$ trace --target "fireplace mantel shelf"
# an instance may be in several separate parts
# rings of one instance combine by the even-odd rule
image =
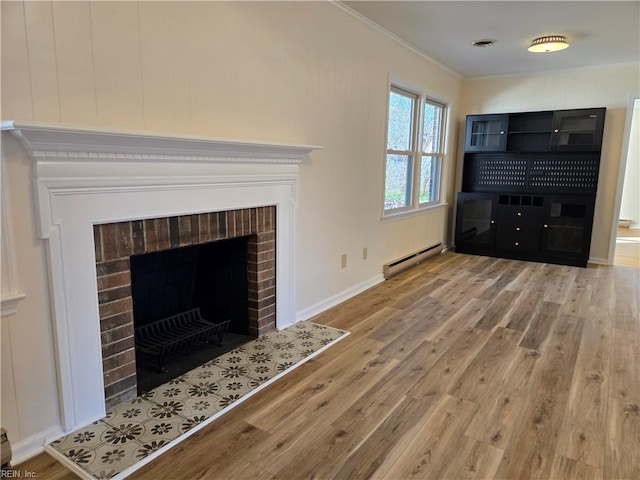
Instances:
[[[31,157],[39,161],[54,160],[122,161],[133,160],[139,162],[177,161],[200,162],[237,163],[300,164],[312,150],[322,149],[322,146],[269,143],[156,133],[85,128],[81,127],[43,124],[13,121],[2,121],[1,130],[10,132],[20,140]]]

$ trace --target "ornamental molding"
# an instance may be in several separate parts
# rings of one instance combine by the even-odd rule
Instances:
[[[255,142],[251,141],[141,132],[111,130],[11,121],[3,121],[1,125],[1,131],[8,131],[20,140],[32,159],[41,162],[52,161],[145,162],[227,163],[276,164],[299,164],[314,150],[321,149],[321,146]]]

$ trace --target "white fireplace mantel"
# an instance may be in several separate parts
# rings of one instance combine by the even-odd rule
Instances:
[[[68,432],[105,416],[104,392],[98,307],[93,225],[97,224],[275,205],[277,227],[276,262],[276,324],[279,329],[295,323],[295,258],[296,198],[299,165],[317,146],[264,143],[209,138],[102,130],[17,122],[2,122],[1,128],[18,138],[33,161],[39,235],[49,243],[48,267],[50,273],[59,386],[63,427]]]
[[[195,162],[298,164],[312,151],[323,147],[304,145],[265,143],[203,137],[86,128],[11,121],[5,121],[1,123],[1,130],[10,130],[23,144],[34,159],[98,160],[103,161],[128,159],[143,162],[152,162],[177,160]]]

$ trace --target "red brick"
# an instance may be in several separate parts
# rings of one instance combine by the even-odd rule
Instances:
[[[111,302],[131,296],[131,285],[127,285],[123,286],[109,289],[105,289],[98,292],[98,299],[100,304],[105,304]]]
[[[171,248],[171,243],[169,223],[169,219],[167,218],[156,219],[157,242],[158,250],[166,250]]]
[[[101,276],[97,278],[97,287],[98,291],[100,291],[111,288],[125,286],[130,285],[131,281],[130,270],[120,272],[109,275]]]
[[[101,340],[103,345],[111,344],[125,339],[134,335],[134,331],[133,324],[128,324],[109,330],[107,330],[101,333]]]
[[[111,397],[119,392],[136,386],[136,379],[135,375],[132,375],[119,380],[114,383],[110,384],[105,387],[105,397],[107,398]]]
[[[137,386],[136,384],[123,391],[105,399],[105,405],[107,410],[108,410],[118,405],[131,401],[137,397]]]
[[[268,305],[258,308],[257,313],[258,311],[258,320],[260,321],[264,318],[270,316],[271,314],[275,314],[276,311],[276,307],[275,303],[269,303]]]
[[[198,219],[199,229],[199,241],[202,243],[206,243],[211,241],[212,239],[211,231],[210,218],[209,214],[200,214]]]
[[[257,278],[258,284],[262,284],[262,282],[263,282],[270,279],[275,279],[275,270],[276,269],[273,268],[269,269],[265,269],[267,270],[260,269],[257,273]]]
[[[267,207],[265,211],[265,231],[270,231],[274,229],[275,227],[275,212],[274,208],[270,207]]]
[[[257,233],[258,229],[258,210],[257,208],[253,208],[251,209],[250,210],[250,230],[251,234],[253,234]]]
[[[267,297],[260,299],[255,302],[256,304],[256,308],[259,310],[264,308],[268,306],[274,306],[275,309],[276,300],[276,296],[270,296],[272,297]]]
[[[261,232],[257,234],[256,239],[257,244],[260,245],[260,246],[261,251],[264,247],[264,244],[268,242],[275,242],[276,239],[275,232],[271,231],[264,231],[266,232]]]
[[[106,331],[123,326],[129,324],[133,325],[133,311],[129,311],[124,313],[116,315],[100,320],[100,324],[101,332]]]
[[[131,222],[121,222],[116,224],[117,245],[118,253],[118,258],[127,257],[133,254],[133,239],[131,227]]]
[[[131,297],[127,297],[116,301],[103,304],[99,305],[100,317],[101,319],[105,319],[111,316],[127,312],[133,309],[132,305],[132,301]]]
[[[275,287],[275,277],[272,277],[259,282],[258,282],[257,286],[257,290],[260,291],[273,287]]]
[[[100,225],[101,236],[102,242],[102,260],[105,261],[121,258],[118,253],[118,249],[117,244],[118,244],[116,227],[116,225],[112,223],[110,224],[106,224]]]
[[[156,227],[156,219],[145,219],[143,222],[144,235],[145,253],[148,253],[156,251],[159,249],[158,241],[158,237]]]
[[[128,337],[123,340],[106,345],[102,345],[102,352],[103,358],[109,357],[119,353],[123,352],[132,348],[135,346],[133,337]]]
[[[114,369],[121,365],[123,365],[131,362],[135,362],[135,349],[133,348],[117,354],[103,359],[103,367],[104,371],[109,371]]]
[[[105,388],[127,377],[135,376],[136,372],[136,366],[135,362],[132,362],[122,365],[115,369],[104,372],[104,376]]]
[[[144,226],[142,220],[132,221],[131,224],[132,239],[133,247],[133,253],[134,255],[145,253],[145,247]]]
[[[183,216],[178,217],[179,239],[180,246],[186,246],[191,244],[191,219],[189,215]]]

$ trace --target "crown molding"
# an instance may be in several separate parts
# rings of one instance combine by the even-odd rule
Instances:
[[[134,160],[138,162],[153,161],[203,162],[216,163],[244,163],[299,164],[314,150],[321,149],[321,146],[255,142],[249,141],[168,134],[100,129],[10,121],[2,121],[0,129],[9,132],[18,138],[32,158],[39,161],[53,160],[78,161],[121,161]]]
[[[441,62],[433,58],[423,51],[412,44],[404,40],[395,34],[345,4],[340,0],[328,0],[329,4],[341,10],[366,25],[373,30],[385,36],[423,58],[441,68],[458,79],[464,79],[464,76]]]

